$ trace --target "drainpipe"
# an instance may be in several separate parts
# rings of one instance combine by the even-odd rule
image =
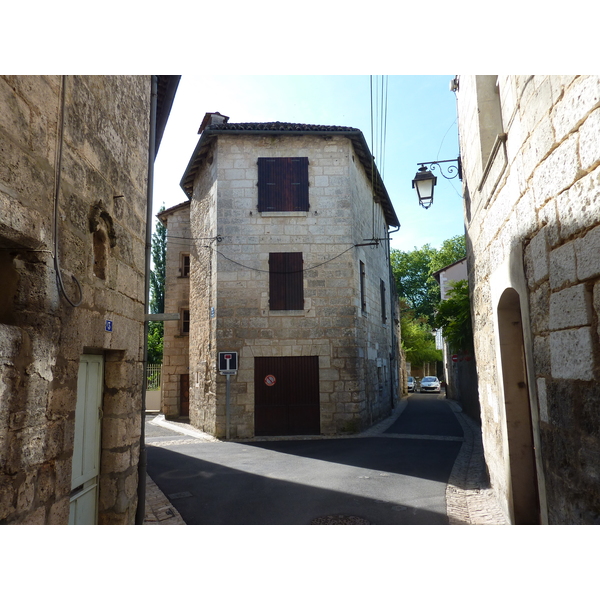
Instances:
[[[151,81],[150,131],[149,136],[148,165],[147,198],[146,231],[145,264],[145,295],[144,329],[142,394],[140,448],[140,453],[138,467],[138,502],[135,520],[135,525],[143,525],[145,516],[146,491],[146,468],[147,462],[146,457],[145,434],[146,392],[147,383],[146,378],[148,341],[148,321],[145,317],[150,312],[149,303],[152,234],[153,204],[153,189],[156,131],[157,95],[157,75],[152,75]]]

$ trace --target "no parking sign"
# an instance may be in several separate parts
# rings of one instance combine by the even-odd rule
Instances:
[[[276,379],[274,375],[273,375],[270,374],[265,377],[264,382],[266,385],[270,387],[275,385],[276,381]]]

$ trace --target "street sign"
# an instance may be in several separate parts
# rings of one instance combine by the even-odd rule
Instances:
[[[226,439],[230,438],[230,379],[230,375],[237,375],[237,368],[238,352],[218,352],[218,366],[221,375],[226,375]]]
[[[266,385],[270,387],[275,385],[276,381],[276,377],[270,374],[265,377],[264,382]]]
[[[237,369],[238,352],[219,352],[219,371],[223,374],[236,374]]]
[[[455,355],[452,355],[452,361],[454,362],[458,362],[459,359],[457,354],[453,354]]]

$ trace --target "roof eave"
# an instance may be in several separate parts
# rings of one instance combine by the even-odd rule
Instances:
[[[193,183],[201,162],[201,158],[212,139],[219,135],[254,135],[271,136],[276,135],[297,136],[308,135],[328,137],[337,135],[346,137],[352,141],[354,149],[368,177],[373,182],[374,196],[382,201],[387,224],[391,227],[400,227],[400,224],[382,179],[376,166],[372,160],[372,156],[362,132],[358,129],[340,130],[300,130],[296,131],[278,130],[205,129],[198,142],[182,178],[180,184],[185,194],[191,199],[193,191]]]

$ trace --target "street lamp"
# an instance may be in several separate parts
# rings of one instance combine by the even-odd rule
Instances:
[[[460,156],[457,159],[451,160],[417,163],[420,167],[412,182],[412,187],[417,190],[420,205],[427,209],[433,204],[434,187],[438,180],[432,172],[438,167],[443,177],[447,179],[452,179],[458,177],[462,182],[462,166]],[[451,165],[447,166],[447,176],[443,171],[440,163],[448,163],[456,161],[457,165]],[[431,165],[431,170],[428,169],[426,165]]]

